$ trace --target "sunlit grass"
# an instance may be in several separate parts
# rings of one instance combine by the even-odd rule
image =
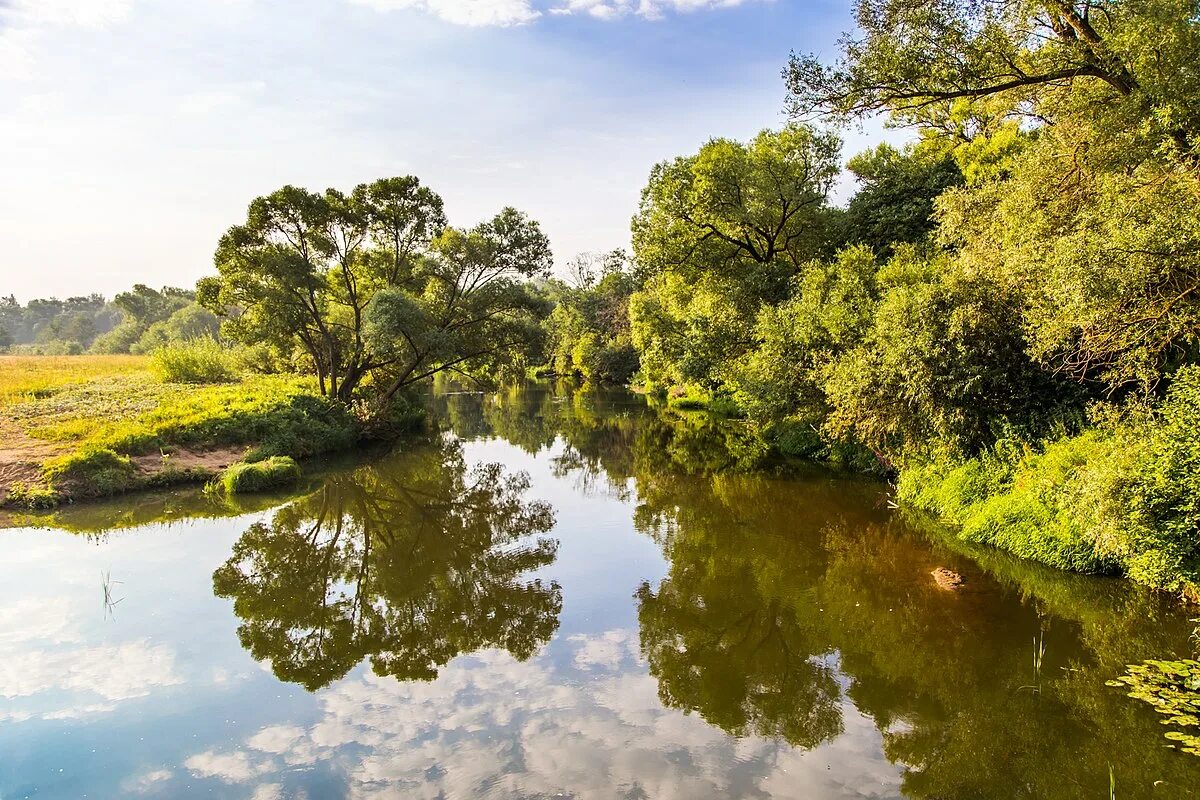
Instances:
[[[138,359],[137,368],[124,374],[107,372],[88,382],[49,384],[54,388],[40,396],[0,406],[0,429],[39,454],[40,480],[9,486],[9,503],[32,508],[46,507],[68,499],[110,495],[142,487],[211,477],[209,467],[174,467],[168,460],[183,447],[202,451],[214,448],[242,449],[247,462],[278,456],[300,458],[347,448],[358,440],[358,423],[348,409],[320,397],[314,379],[295,375],[246,375],[231,383],[165,383],[156,379],[144,360]],[[132,458],[162,454],[162,468],[147,471]],[[56,445],[48,456],[44,444]]]
[[[30,400],[49,397],[66,388],[105,378],[121,376],[148,375],[150,363],[146,356],[119,355],[36,356],[0,355],[0,408]]]

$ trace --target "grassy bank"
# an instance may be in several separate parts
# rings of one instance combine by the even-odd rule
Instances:
[[[0,407],[0,493],[9,507],[47,507],[65,502],[174,483],[210,480],[238,462],[259,462],[278,455],[299,459],[352,446],[358,439],[359,425],[346,409],[319,396],[314,381],[294,376],[272,375],[230,376],[227,383],[184,383],[163,381],[148,359],[80,356],[76,357],[9,359],[3,382],[11,399]]]
[[[1095,420],[1095,426],[1079,434],[1061,436],[1035,446],[1004,439],[984,455],[962,462],[913,464],[901,470],[898,489],[900,501],[934,513],[954,525],[963,539],[998,547],[1024,557],[1076,572],[1122,574],[1142,584],[1200,601],[1200,431],[1200,367],[1180,370],[1162,404]]]

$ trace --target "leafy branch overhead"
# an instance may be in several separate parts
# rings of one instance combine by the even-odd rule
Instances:
[[[1164,140],[1180,152],[1194,154],[1200,127],[1200,110],[1194,100],[1200,93],[1200,73],[1195,70],[1195,55],[1200,49],[1194,4],[1187,0],[1083,0],[860,0],[854,5],[858,32],[845,35],[840,42],[841,57],[831,66],[812,54],[794,54],[784,74],[789,90],[789,111],[800,119],[830,114],[846,118],[891,111],[903,122],[946,123],[961,102],[992,101],[975,109],[1006,115],[1025,115],[1052,120],[1081,103],[1124,123],[1147,122],[1150,139]]]

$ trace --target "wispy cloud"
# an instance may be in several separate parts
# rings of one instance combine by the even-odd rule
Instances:
[[[86,27],[103,27],[126,18],[133,5],[133,0],[10,0],[6,3],[0,3],[0,17],[5,27],[28,27],[42,25],[74,25]]]
[[[505,27],[529,23],[541,16],[541,12],[535,9],[528,0],[349,0],[354,4],[370,7],[383,12],[408,9],[421,10],[452,24],[474,27]]]
[[[632,15],[651,20],[663,19],[670,13],[687,13],[704,10],[734,7],[763,0],[568,0],[545,6],[536,6],[529,0],[349,0],[349,2],[385,12],[406,9],[422,10],[448,23],[475,27],[492,26],[505,27],[530,23],[543,16],[544,10],[557,16],[584,15],[601,20],[614,20]]]
[[[0,0],[0,74],[8,78],[27,77],[35,71],[37,54],[47,43],[49,33],[58,28],[72,27],[88,29],[102,29],[128,17],[134,0]]]

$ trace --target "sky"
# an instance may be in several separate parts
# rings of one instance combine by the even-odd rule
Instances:
[[[551,240],[559,270],[577,253],[629,246],[629,221],[653,163],[695,150],[712,136],[747,139],[763,128],[784,125],[782,71],[792,50],[834,57],[838,35],[850,25],[849,3],[832,0],[0,0],[0,294],[19,298],[120,292],[135,283],[188,286],[212,270],[212,254],[221,232],[243,220],[249,200],[287,184],[347,189],[379,177],[413,174],[442,195],[451,224],[470,227],[510,204],[538,219]],[[846,133],[845,157],[898,133],[875,126]]]

